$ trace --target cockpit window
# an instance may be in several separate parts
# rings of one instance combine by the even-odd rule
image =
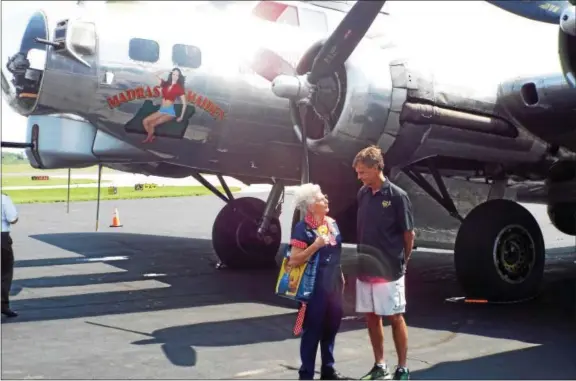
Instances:
[[[154,63],[158,61],[160,52],[159,45],[156,41],[138,38],[132,38],[129,43],[129,56],[132,60],[139,61]]]

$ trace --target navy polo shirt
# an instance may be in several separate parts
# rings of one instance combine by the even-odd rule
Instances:
[[[403,276],[405,271],[404,242],[404,232],[414,230],[413,222],[412,205],[406,192],[387,179],[375,194],[370,187],[363,186],[358,193],[357,231],[358,239],[358,277],[374,277],[383,278],[390,281],[396,280]]]

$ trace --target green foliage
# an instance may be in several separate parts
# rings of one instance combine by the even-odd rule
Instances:
[[[24,154],[22,153],[6,152],[2,152],[2,163],[3,165],[8,164],[20,164],[27,163],[27,160]]]

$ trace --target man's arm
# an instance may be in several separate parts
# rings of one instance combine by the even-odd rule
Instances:
[[[16,209],[12,201],[8,196],[4,196],[3,199],[3,205],[4,213],[7,220],[10,224],[14,224],[18,222],[18,214]]]
[[[401,202],[397,210],[398,213],[397,218],[401,229],[403,233],[404,243],[404,252],[406,263],[409,260],[411,255],[414,244],[415,237],[413,216],[412,209],[412,205],[410,200],[407,194],[400,195]]]
[[[404,231],[404,241],[405,259],[406,263],[408,262],[412,253],[412,250],[414,246],[415,234],[416,233],[412,230],[408,231]]]

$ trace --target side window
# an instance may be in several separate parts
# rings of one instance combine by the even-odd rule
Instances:
[[[310,9],[299,8],[299,20],[301,28],[305,31],[313,32],[318,33],[328,33],[328,28],[326,14],[322,12],[310,10]]]
[[[201,53],[200,49],[195,46],[181,44],[177,44],[173,46],[172,53],[172,59],[173,63],[177,66],[192,68],[199,68],[201,65]]]
[[[296,7],[271,1],[262,1],[253,9],[252,14],[257,17],[268,21],[295,26],[299,26],[298,13]]]
[[[160,50],[159,45],[156,41],[144,39],[136,38],[132,38],[129,43],[129,56],[132,60],[148,62],[153,63],[157,62],[159,58],[159,52]]]

